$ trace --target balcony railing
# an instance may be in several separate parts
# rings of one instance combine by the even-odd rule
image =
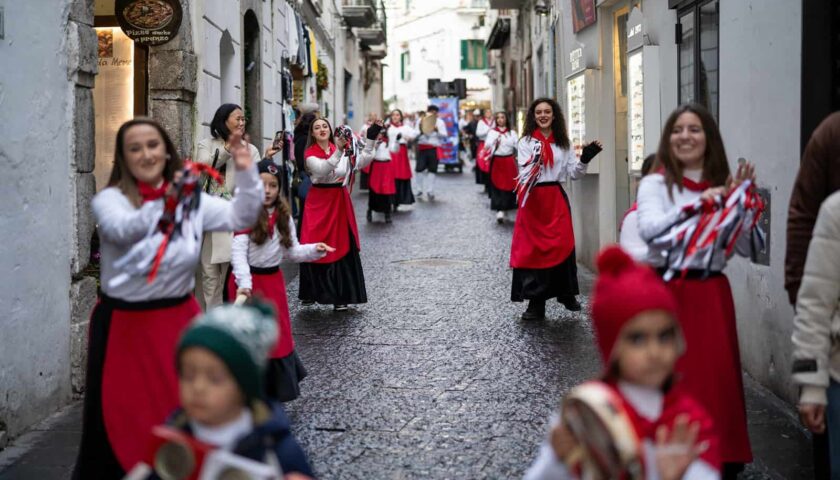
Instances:
[[[384,6],[381,0],[376,0],[376,20],[369,28],[360,28],[356,29],[356,35],[360,40],[363,46],[369,48],[375,45],[381,45],[387,43],[387,18]]]
[[[362,28],[366,28],[372,26],[377,19],[376,12],[376,6],[374,0],[342,0],[342,16],[346,24],[351,27]]]

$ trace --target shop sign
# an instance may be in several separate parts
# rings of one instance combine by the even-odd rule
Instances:
[[[178,34],[182,18],[182,9],[179,0],[116,0],[115,9],[117,20],[123,32],[137,44],[150,46],[163,44],[169,42]]]
[[[572,75],[581,71],[585,69],[586,65],[585,64],[583,48],[579,47],[570,51],[569,56],[569,66],[570,70],[569,74]]]
[[[637,6],[631,12],[628,18],[627,27],[627,51],[633,51],[644,46],[644,28],[643,23],[644,17],[641,11]]]

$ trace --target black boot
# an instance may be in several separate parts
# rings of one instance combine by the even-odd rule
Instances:
[[[566,295],[558,298],[559,302],[563,304],[567,310],[576,312],[581,310],[582,308],[581,304],[579,303],[574,295]]]
[[[526,310],[522,315],[522,320],[543,320],[545,317],[545,300],[529,300],[528,306]]]
[[[387,212],[383,215],[385,215],[385,223],[388,224],[392,223],[391,214],[390,212]]]
[[[366,218],[367,222],[372,222],[373,218],[372,217],[372,210],[368,209],[366,214]]]

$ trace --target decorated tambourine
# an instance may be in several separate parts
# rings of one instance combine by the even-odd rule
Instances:
[[[562,406],[562,420],[575,438],[578,446],[565,458],[567,466],[585,480],[616,479],[644,479],[644,470],[641,443],[620,398],[611,388],[602,382],[592,381],[580,385],[571,390],[564,398]]]

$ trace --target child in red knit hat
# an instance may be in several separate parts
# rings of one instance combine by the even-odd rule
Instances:
[[[637,263],[617,246],[604,249],[598,259],[599,276],[596,282],[592,303],[592,319],[604,366],[603,376],[596,381],[626,415],[640,445],[639,456],[646,479],[720,479],[719,441],[710,417],[697,402],[681,391],[678,381],[674,376],[675,363],[684,350],[684,342],[676,315],[677,306],[673,296],[653,270]],[[552,421],[550,436],[542,446],[538,457],[525,476],[526,480],[577,478],[581,476],[572,459],[581,441],[571,432],[567,419],[556,416]]]

